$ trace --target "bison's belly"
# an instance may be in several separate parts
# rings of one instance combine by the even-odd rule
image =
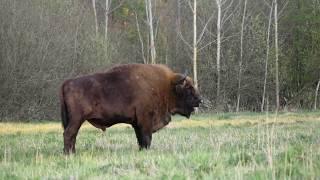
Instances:
[[[90,122],[88,123],[90,123],[97,128],[102,129],[104,132],[105,130],[105,129],[113,125],[120,123],[126,123],[130,124],[132,120],[131,118],[123,116],[113,115],[115,116],[104,118],[105,119],[101,119],[95,118],[87,120]]]

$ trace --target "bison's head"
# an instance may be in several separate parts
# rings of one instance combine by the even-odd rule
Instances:
[[[195,107],[199,107],[199,105],[201,101],[200,95],[198,91],[195,87],[193,83],[192,79],[185,74],[179,74],[177,73],[173,79],[172,86],[173,84],[173,90],[176,97],[176,106],[173,112],[171,113],[175,114],[176,113],[186,117],[189,118],[191,114],[195,109]]]

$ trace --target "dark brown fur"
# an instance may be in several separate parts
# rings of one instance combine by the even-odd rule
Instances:
[[[117,66],[103,73],[98,73],[73,79],[67,80],[62,84],[60,92],[61,110],[62,121],[64,129],[64,153],[75,152],[75,144],[78,131],[83,122],[86,120],[94,126],[103,130],[117,123],[124,123],[131,124],[135,131],[140,148],[149,148],[151,143],[152,134],[166,125],[171,121],[171,115],[176,113],[188,117],[194,111],[194,107],[198,107],[200,102],[199,92],[194,88],[191,78],[184,76],[183,74],[175,73],[167,67],[163,65],[130,64]]]

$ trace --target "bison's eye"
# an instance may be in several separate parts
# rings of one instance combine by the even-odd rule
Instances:
[[[186,86],[185,84],[185,89],[189,90],[193,89],[193,87],[187,84]]]
[[[192,86],[188,86],[190,87],[187,87],[187,91],[189,95],[190,94],[194,95],[195,93],[195,91],[193,87]]]

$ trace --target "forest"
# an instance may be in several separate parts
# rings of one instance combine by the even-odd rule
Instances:
[[[320,82],[320,0],[134,0],[0,0],[0,120],[45,120],[60,119],[58,94],[61,83],[66,79],[105,70],[117,64],[134,63],[166,64],[177,72],[186,72],[192,77],[204,100],[199,112],[293,111],[317,109],[320,101],[318,97]]]
[[[208,179],[319,179],[320,175],[320,57],[320,0],[0,0],[0,179]],[[198,88],[203,102],[190,119],[180,116],[174,116],[169,124],[156,133],[148,135],[142,128],[142,122],[154,125],[148,107],[141,111],[149,116],[143,121],[135,116],[130,124],[119,123],[104,131],[103,126],[73,120],[65,130],[61,126],[60,117],[76,117],[81,110],[67,114],[60,112],[59,92],[64,80],[98,72],[104,72],[114,66],[129,63],[154,64],[165,64],[177,73],[185,73],[193,79],[194,86]],[[67,145],[77,152],[72,155],[65,155],[63,149]],[[148,149],[140,149],[141,141],[147,142]],[[120,116],[114,116],[117,122],[123,122]],[[123,112],[122,106],[113,106]],[[110,93],[115,100],[120,101],[114,94]],[[154,97],[151,102],[157,103]]]

